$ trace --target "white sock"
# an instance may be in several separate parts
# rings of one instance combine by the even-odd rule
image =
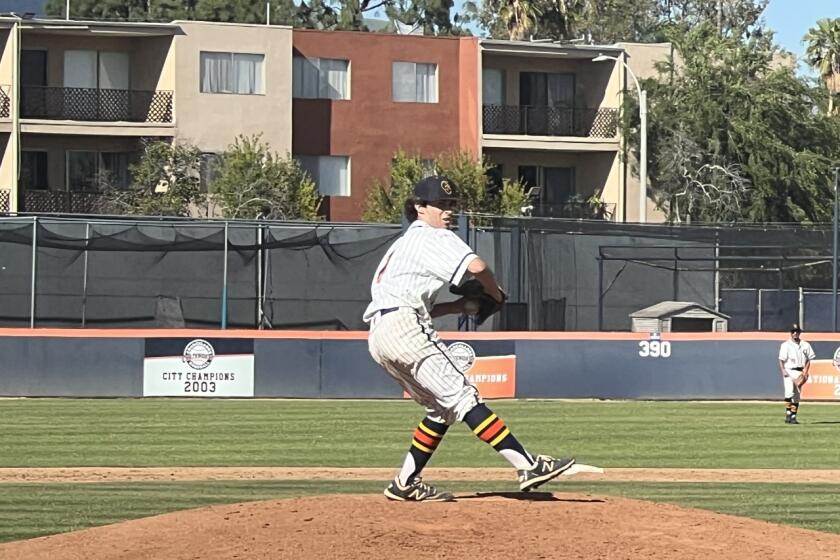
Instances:
[[[531,469],[535,463],[533,459],[529,456],[524,456],[520,453],[511,449],[504,449],[497,451],[507,460],[518,470],[524,470]]]
[[[413,456],[409,452],[406,457],[397,479],[398,483],[402,486],[406,486],[408,483],[408,478],[415,472],[416,468],[415,462]]]

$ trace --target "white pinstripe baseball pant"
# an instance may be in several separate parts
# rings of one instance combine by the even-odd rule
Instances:
[[[395,311],[377,317],[373,320],[369,337],[369,351],[374,360],[379,364],[420,404],[425,407],[429,418],[450,425],[460,420],[481,401],[477,390],[456,366],[446,347],[433,327],[430,318],[421,316],[417,311],[409,307],[401,307]]]

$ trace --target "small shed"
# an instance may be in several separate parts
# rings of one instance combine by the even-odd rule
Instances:
[[[630,314],[632,325],[631,332],[727,332],[729,316],[694,302],[664,301]]]

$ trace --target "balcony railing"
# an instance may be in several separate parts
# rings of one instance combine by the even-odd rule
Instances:
[[[0,89],[0,118],[9,118],[11,113],[11,100],[9,96],[4,89]]]
[[[484,105],[483,110],[483,131],[487,134],[503,134],[580,137],[589,138],[616,138],[618,129],[618,109],[604,108],[595,109],[525,106]]]
[[[613,203],[593,203],[585,201],[571,201],[559,204],[534,204],[532,215],[538,217],[599,220],[615,221],[615,209],[616,205]]]
[[[11,208],[11,190],[7,189],[0,189],[0,213],[10,212]]]
[[[86,88],[25,86],[21,88],[21,118],[108,122],[123,121],[134,122],[169,123],[173,122],[173,91],[152,91]]]
[[[96,192],[70,191],[26,190],[23,197],[21,212],[36,213],[69,213],[90,214],[95,213],[96,204],[102,195]]]

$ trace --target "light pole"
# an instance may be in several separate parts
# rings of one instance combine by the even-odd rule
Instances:
[[[838,291],[838,180],[840,176],[840,167],[834,167],[834,195],[833,218],[833,240],[832,247],[833,251],[832,260],[832,331],[837,333]]]
[[[637,78],[627,63],[622,58],[600,54],[592,60],[595,62],[603,62],[608,60],[612,60],[621,63],[632,78],[636,87],[639,99],[640,131],[640,182],[639,205],[639,223],[646,223],[647,191],[647,96],[646,91],[642,89]]]

